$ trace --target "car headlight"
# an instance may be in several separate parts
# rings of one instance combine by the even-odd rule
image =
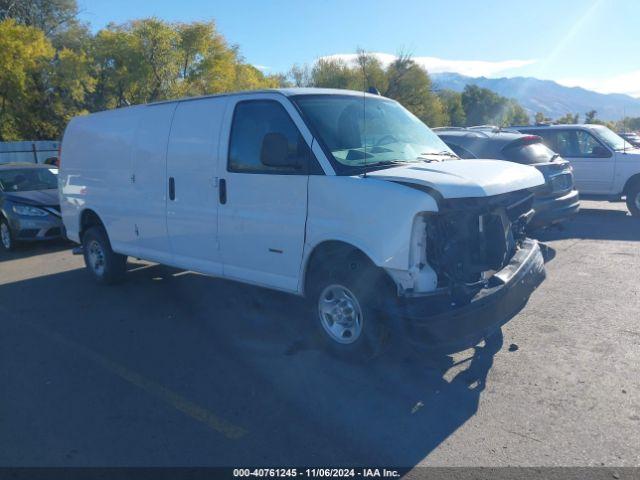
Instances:
[[[16,214],[26,216],[46,216],[47,212],[39,208],[25,205],[13,205],[13,210]]]

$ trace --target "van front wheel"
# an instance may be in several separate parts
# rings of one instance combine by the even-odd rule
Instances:
[[[633,217],[640,217],[640,181],[636,181],[627,192],[626,197],[626,201],[628,209]]]
[[[123,280],[126,272],[126,265],[127,257],[116,253],[112,250],[105,230],[98,225],[87,230],[82,237],[83,253],[86,266],[96,281],[101,284],[113,284],[118,283]]]
[[[340,356],[360,360],[372,358],[380,352],[386,334],[378,306],[381,292],[379,286],[379,273],[362,258],[351,258],[334,267],[324,266],[320,272],[316,272],[311,282],[309,296],[318,335],[329,350]]]

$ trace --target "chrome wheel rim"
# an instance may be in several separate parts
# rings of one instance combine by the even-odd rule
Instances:
[[[4,248],[9,249],[11,246],[11,238],[9,229],[6,223],[1,223],[0,226],[0,237]]]
[[[331,339],[341,344],[350,344],[355,342],[361,335],[363,326],[363,315],[359,302],[353,293],[348,289],[341,285],[333,284],[326,287],[322,292],[319,298],[318,305],[318,310],[322,327]]]
[[[101,276],[104,274],[105,266],[105,257],[104,252],[99,242],[94,239],[89,245],[88,254],[88,258],[89,264],[96,275]]]

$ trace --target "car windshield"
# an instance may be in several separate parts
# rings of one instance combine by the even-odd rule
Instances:
[[[353,173],[354,169],[379,168],[404,163],[445,160],[458,158],[441,139],[421,121],[395,101],[368,96],[364,97],[341,95],[302,95],[292,97],[309,124],[331,155],[331,159],[338,173]]]
[[[596,137],[603,142],[608,146],[615,151],[622,150],[626,148],[630,148],[629,142],[626,141],[616,133],[612,131],[608,128],[604,126],[594,126],[590,127],[592,131]]]
[[[21,192],[38,190],[57,189],[57,169],[37,168],[18,168],[14,169],[0,170],[0,190],[7,192]]]

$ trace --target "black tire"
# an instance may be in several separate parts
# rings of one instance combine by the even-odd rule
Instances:
[[[107,234],[103,227],[99,226],[95,226],[88,229],[82,237],[83,253],[87,269],[92,275],[97,283],[108,285],[119,283],[124,279],[126,272],[126,266],[127,256],[116,253],[112,250]]]
[[[11,251],[15,249],[16,243],[13,233],[10,226],[8,222],[5,218],[0,218],[0,248],[6,251]]]
[[[363,254],[353,253],[349,255],[340,255],[336,258],[326,259],[311,272],[308,287],[310,314],[318,336],[327,350],[340,357],[346,359],[361,361],[373,358],[380,354],[388,333],[379,308],[385,293],[388,293],[388,287],[383,280],[380,272]],[[359,332],[354,341],[352,334],[347,335],[349,328],[342,335],[330,334],[328,324],[321,311],[320,305],[321,295],[325,300],[331,298],[333,286],[356,299],[345,307],[347,312],[355,302],[361,313]],[[338,335],[343,339],[343,344],[337,339]],[[357,329],[350,329],[354,333]]]
[[[635,217],[640,218],[640,181],[636,181],[633,185],[631,185],[627,191],[626,196],[626,201],[627,207],[630,213]]]

